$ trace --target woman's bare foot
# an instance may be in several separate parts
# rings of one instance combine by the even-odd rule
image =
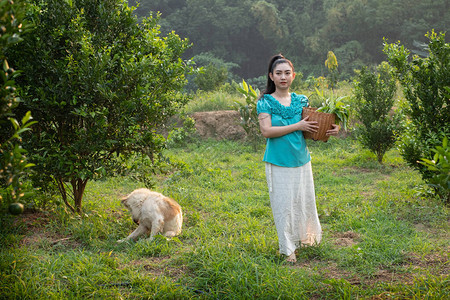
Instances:
[[[295,252],[294,252],[286,258],[286,261],[290,263],[295,263],[297,261],[296,258]]]

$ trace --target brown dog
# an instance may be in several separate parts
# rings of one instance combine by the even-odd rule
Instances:
[[[136,190],[121,200],[123,204],[131,213],[133,221],[140,226],[124,239],[118,241],[119,243],[130,239],[135,240],[140,236],[150,232],[150,240],[152,240],[156,234],[161,233],[167,237],[172,237],[181,233],[182,221],[183,220],[181,207],[176,201],[157,192],[152,191],[148,189],[142,188]]]

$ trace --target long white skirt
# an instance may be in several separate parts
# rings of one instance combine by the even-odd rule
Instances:
[[[266,177],[269,190],[270,200],[279,241],[280,254],[291,255],[298,248],[303,245],[313,245],[321,242],[322,231],[317,212],[311,162],[300,167],[290,168],[277,166],[266,162]]]

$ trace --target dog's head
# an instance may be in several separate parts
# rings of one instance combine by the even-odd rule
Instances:
[[[140,206],[133,205],[133,203],[130,203],[130,199],[127,197],[125,197],[121,199],[121,203],[129,210],[132,216],[133,221],[137,224],[139,225],[140,210]]]
[[[128,209],[130,209],[130,207],[128,203],[128,197],[123,197],[121,200],[122,205],[123,205]]]

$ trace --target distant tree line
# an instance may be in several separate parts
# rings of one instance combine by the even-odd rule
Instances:
[[[446,0],[397,0],[393,1],[377,0],[302,0],[291,1],[271,0],[227,0],[129,0],[130,6],[140,2],[136,13],[141,17],[161,12],[161,29],[164,34],[173,30],[183,38],[188,38],[194,45],[185,55],[192,56],[207,53],[226,62],[238,65],[231,72],[243,78],[252,78],[264,75],[266,62],[274,54],[281,52],[294,61],[295,66],[306,76],[315,76],[326,75],[327,68],[323,65],[329,51],[333,51],[340,63],[339,67],[340,79],[346,79],[353,75],[353,70],[368,65],[378,64],[386,58],[382,51],[384,36],[390,42],[400,41],[410,49],[414,49],[414,41],[426,42],[425,34],[432,29],[444,32],[448,30],[450,17],[450,2]]]

